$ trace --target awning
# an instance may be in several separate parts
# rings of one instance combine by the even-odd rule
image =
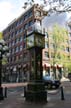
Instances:
[[[60,68],[64,67],[60,64],[58,65],[56,66]]]
[[[42,65],[44,66],[42,67],[50,67],[52,66],[48,63],[46,63]]]

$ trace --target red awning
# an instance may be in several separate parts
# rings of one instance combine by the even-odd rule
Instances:
[[[52,66],[48,63],[46,63],[42,66],[46,68],[46,67],[50,67]]]

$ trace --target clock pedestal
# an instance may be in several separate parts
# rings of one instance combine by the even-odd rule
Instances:
[[[26,41],[26,46],[30,53],[30,61],[31,69],[29,70],[30,78],[29,79],[31,80],[29,80],[25,94],[25,97],[27,101],[32,101],[37,102],[42,101],[46,102],[47,100],[47,93],[44,86],[43,79],[42,80],[43,76],[42,59],[42,49],[44,48],[45,44],[45,34],[41,33],[43,32],[34,31],[33,32],[28,35],[27,34]]]
[[[42,79],[43,77],[43,75],[42,70],[43,72],[42,63],[42,48],[40,47],[34,47],[30,49],[29,49],[31,57],[31,66],[30,77],[30,81],[28,83],[26,93],[26,100],[28,101],[41,102],[41,101],[46,102],[47,100],[47,92],[45,90],[44,84]]]

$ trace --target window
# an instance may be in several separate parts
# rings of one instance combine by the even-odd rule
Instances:
[[[23,32],[23,28],[20,28],[19,32],[22,33]]]
[[[14,45],[14,41],[12,41],[12,47]]]
[[[12,54],[14,54],[14,49],[12,49]]]
[[[19,41],[19,38],[16,38],[15,41],[16,45]]]
[[[17,35],[17,31],[15,31],[15,35]]]
[[[48,38],[48,34],[45,30],[44,28],[45,34],[45,38]]]
[[[16,56],[14,56],[14,61],[16,61]]]
[[[67,38],[66,41],[67,45],[69,42]]]
[[[30,22],[29,20],[28,26],[31,26],[33,23],[32,19]]]
[[[69,27],[71,31],[71,26],[69,26]]]
[[[22,53],[20,56],[19,54],[19,59],[22,59],[23,57]]]
[[[47,42],[45,42],[45,48],[48,48],[49,46]]]
[[[26,23],[24,26],[24,29],[28,29],[26,28],[28,27]]]
[[[49,54],[46,50],[44,53],[45,57],[49,58]]]
[[[71,33],[69,35],[71,38]]]
[[[24,47],[22,48],[26,48],[26,42],[24,40]]]
[[[40,11],[36,11],[35,16],[41,17],[39,16],[41,16],[41,12]]]
[[[66,52],[69,52],[69,47],[66,47]]]
[[[16,56],[16,61],[18,61],[19,57],[20,56]]]
[[[16,47],[16,52],[20,51],[19,50],[19,47]]]
[[[21,52],[23,48],[23,47],[21,44],[20,49]]]
[[[71,41],[70,39],[70,43],[71,45]]]
[[[22,35],[19,39],[19,40],[21,43],[23,39]]]
[[[23,23],[23,19],[20,19],[19,24],[22,24]]]
[[[24,35],[24,40],[26,37],[26,32]]]
[[[28,16],[31,17],[32,15],[32,11],[31,9],[28,13]]]
[[[24,17],[24,20],[28,19],[27,18],[27,13]]]
[[[9,43],[9,47],[11,47],[11,43]]]
[[[69,49],[71,53],[71,48],[69,48]]]
[[[14,37],[14,31],[11,35],[11,38]]]
[[[16,25],[17,27],[19,24],[19,22],[17,22]]]

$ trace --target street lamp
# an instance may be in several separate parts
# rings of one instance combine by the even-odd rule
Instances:
[[[1,85],[2,83],[2,61],[3,57],[8,55],[8,48],[4,40],[2,38],[0,41],[0,100],[3,100],[4,99],[3,94],[3,89]]]

